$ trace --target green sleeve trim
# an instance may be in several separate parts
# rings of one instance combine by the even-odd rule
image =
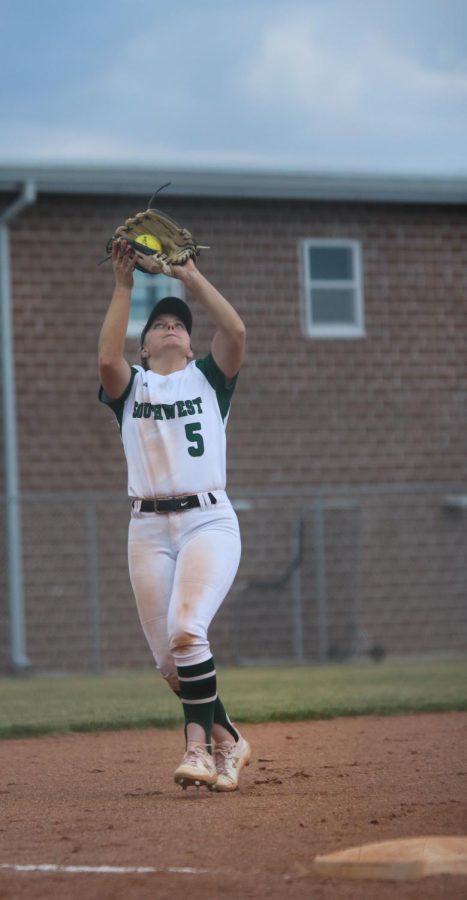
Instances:
[[[229,381],[215,361],[211,352],[206,357],[196,360],[195,363],[198,368],[204,375],[211,386],[215,390],[221,415],[224,422],[229,411],[232,397],[238,377],[238,373]]]
[[[100,386],[98,396],[99,401],[110,407],[116,416],[119,426],[120,431],[121,433],[124,407],[125,402],[130,393],[134,379],[138,371],[138,368],[132,366],[130,380],[123,394],[118,399],[111,399],[105,392],[102,386]]]

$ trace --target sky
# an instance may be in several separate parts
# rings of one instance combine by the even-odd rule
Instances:
[[[111,0],[17,0],[0,0],[0,163],[135,164],[190,167],[444,175],[467,175],[467,0],[257,0],[230,2],[206,0]]]

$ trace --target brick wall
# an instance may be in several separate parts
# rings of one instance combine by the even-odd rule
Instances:
[[[466,635],[444,633],[436,625],[441,592],[455,623],[463,621],[465,569],[452,571],[452,540],[438,540],[443,491],[467,482],[467,364],[466,329],[467,216],[465,207],[254,201],[168,201],[163,208],[191,226],[199,241],[213,247],[202,255],[200,268],[237,307],[248,328],[248,357],[240,377],[229,423],[229,484],[232,494],[247,497],[249,492],[309,489],[422,484],[434,486],[431,503],[407,505],[398,524],[405,538],[368,594],[366,617],[372,623],[383,621],[395,589],[388,575],[399,565],[402,573],[412,572],[401,608],[385,631],[387,646],[393,653],[466,648]],[[21,490],[30,496],[42,492],[117,492],[125,490],[126,476],[122,450],[112,415],[97,403],[96,340],[112,290],[111,264],[96,266],[115,225],[142,205],[142,198],[42,197],[12,224],[11,237]],[[86,565],[83,513],[26,503],[23,507],[28,624],[36,664],[41,668],[90,666],[89,636],[83,623],[81,644],[72,651],[80,615],[86,619]],[[302,334],[302,289],[297,242],[310,237],[350,238],[362,243],[366,334],[364,339],[311,340]],[[126,508],[121,508],[117,526],[112,515],[99,516],[100,549],[108,561],[101,576],[102,632],[105,665],[148,664],[148,653],[135,623],[125,559]],[[243,514],[245,570],[266,578],[287,559],[281,506],[266,500],[264,511],[256,498],[254,512]],[[214,625],[223,659],[232,658],[231,597]],[[195,309],[193,343],[196,354],[206,353],[212,331],[202,312]],[[254,633],[261,634],[267,600],[250,597],[248,611]],[[315,619],[311,604],[307,655],[316,656]],[[5,651],[7,618],[4,598],[0,612],[0,640]],[[378,554],[385,543],[372,519],[373,553]],[[431,638],[421,642],[414,639],[425,616]],[[456,546],[466,536],[462,514],[452,538]],[[439,574],[416,579],[425,562]],[[137,343],[128,341],[128,359],[137,360]],[[278,602],[276,620],[288,599],[288,588]],[[251,646],[237,652],[237,656],[251,656]]]

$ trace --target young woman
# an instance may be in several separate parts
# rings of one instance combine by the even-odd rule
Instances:
[[[124,242],[113,245],[112,260],[116,283],[99,339],[100,400],[112,409],[117,417],[128,467],[128,492],[132,502],[128,547],[130,576],[141,624],[160,673],[182,701],[185,719],[186,752],[173,777],[182,787],[206,785],[222,791],[236,790],[242,767],[250,760],[250,747],[228,718],[217,692],[216,672],[208,638],[208,627],[234,581],[240,558],[240,538],[237,518],[226,494],[226,449],[225,430],[236,380],[245,352],[245,326],[233,307],[199,271],[192,260],[173,268],[173,276],[181,280],[194,299],[202,305],[216,328],[209,355],[195,361],[190,344],[192,319],[189,307],[180,298],[166,297],[154,307],[141,335],[141,365],[130,366],[123,355],[129,316],[134,264],[131,247]]]

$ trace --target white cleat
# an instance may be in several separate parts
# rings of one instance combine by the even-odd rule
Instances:
[[[248,743],[241,735],[237,743],[227,741],[216,744],[214,756],[217,773],[217,781],[214,790],[227,792],[237,790],[241,771],[243,767],[249,764],[251,753],[251,749]]]
[[[199,787],[204,786],[211,790],[217,781],[217,772],[213,757],[208,751],[205,744],[194,742],[189,742],[185,753],[181,763],[174,773],[174,780],[178,784],[185,790],[188,786],[195,786],[199,791]]]

